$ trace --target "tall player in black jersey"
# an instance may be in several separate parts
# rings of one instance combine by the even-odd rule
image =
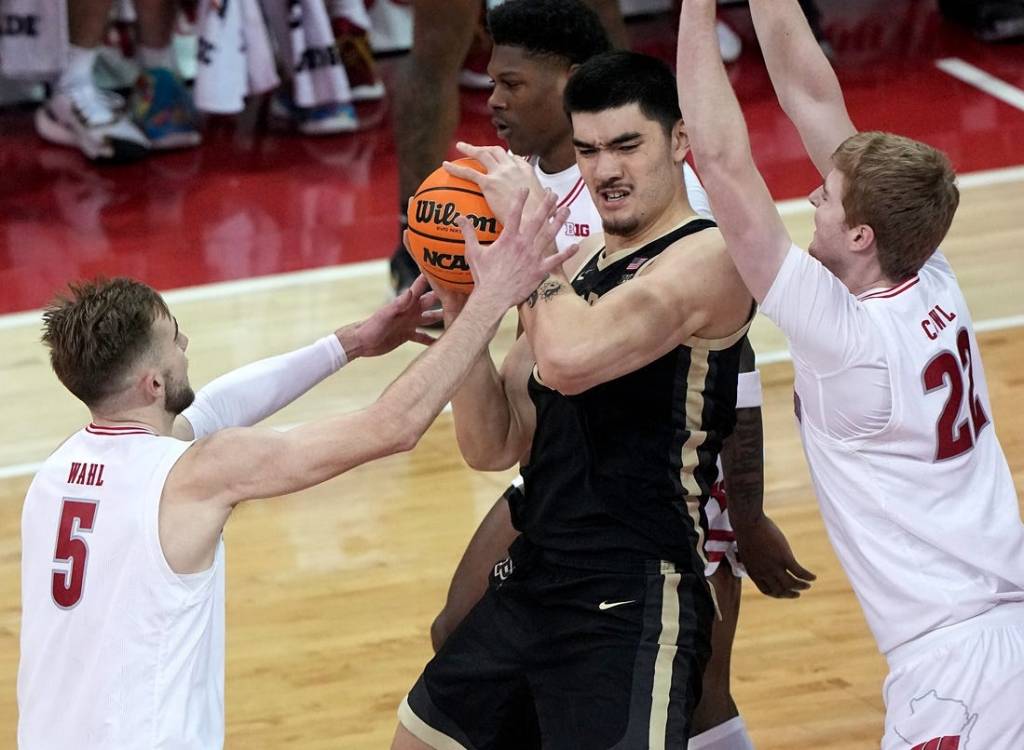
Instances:
[[[487,23],[494,45],[488,69],[496,84],[489,101],[500,135],[514,153],[530,155],[534,171],[563,176],[575,169],[576,158],[570,122],[562,107],[562,94],[568,79],[580,64],[610,48],[598,17],[579,0],[508,0],[488,13]],[[728,506],[737,519],[741,557],[758,586],[768,595],[791,598],[808,585],[798,577],[814,578],[797,564],[784,537],[762,512],[763,472],[760,391],[754,401],[749,393],[744,404],[737,398],[736,429],[722,449],[724,469],[728,478]],[[714,516],[727,502],[717,483],[709,512],[708,578],[715,591],[720,617],[712,626],[712,654],[704,673],[702,696],[692,720],[690,746],[703,750],[749,750],[753,747],[730,689],[731,650],[739,613],[742,570],[735,562],[735,542],[728,539],[733,530]],[[523,506],[522,479],[517,477],[482,520],[453,576],[445,605],[431,626],[431,639],[436,652],[488,588],[489,573],[518,535],[509,510]],[[585,190],[571,204],[570,222],[586,221],[594,210],[589,192]],[[740,391],[758,376],[741,374],[754,369],[753,351],[747,346],[741,355]],[[695,196],[687,182],[687,195],[696,212],[707,206],[704,196]],[[585,259],[580,252],[564,266],[570,278]],[[516,738],[518,750],[540,746],[520,732]],[[569,187],[574,184],[577,175],[560,181]],[[575,211],[585,202],[592,207]]]
[[[595,249],[572,283],[555,273],[520,310],[527,334],[513,346],[499,375],[489,357],[481,357],[453,402],[459,444],[471,466],[506,469],[528,453],[523,503],[512,511],[521,534],[505,563],[494,567],[493,585],[433,659],[402,705],[394,748],[506,748],[509,730],[535,720],[546,748],[686,748],[691,714],[699,699],[715,604],[703,575],[701,502],[709,492],[721,443],[733,428],[740,348],[754,308],[713,223],[696,217],[686,198],[681,169],[688,148],[671,73],[658,60],[628,53],[610,53],[587,62],[570,78],[566,91],[578,161],[603,219],[607,243]],[[488,169],[497,154],[480,154]]]

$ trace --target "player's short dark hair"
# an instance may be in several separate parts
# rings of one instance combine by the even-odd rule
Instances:
[[[596,13],[580,0],[508,0],[490,11],[487,16],[488,29],[495,45],[520,47],[530,54],[560,58],[570,65],[583,63],[592,57],[612,49],[608,37]]]
[[[165,302],[157,292],[145,284],[128,278],[116,278],[111,280],[99,280],[70,284],[66,293],[58,296],[44,311],[42,341],[50,350],[51,364],[59,380],[77,397],[87,405],[93,406],[120,390],[122,379],[152,344],[152,324],[158,316],[172,317]]]
[[[648,55],[625,51],[612,51],[597,56],[582,64],[570,78],[565,88],[564,105],[568,115],[578,112],[593,113],[637,103],[645,116],[660,123],[668,133],[682,117],[678,102],[675,77],[665,63]]]

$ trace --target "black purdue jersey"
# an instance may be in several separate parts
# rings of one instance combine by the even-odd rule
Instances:
[[[554,551],[621,558],[661,559],[685,566],[694,572],[703,571],[703,536],[707,530],[701,509],[717,476],[716,461],[723,441],[734,428],[740,353],[749,322],[727,339],[710,341],[694,338],[638,370],[571,397],[545,387],[542,373],[535,367],[527,388],[538,413],[529,466],[523,466],[524,494],[512,507],[513,522],[532,544]],[[597,252],[580,270],[572,282],[575,293],[591,301],[629,281],[641,268],[681,238],[717,225],[705,219],[694,219],[646,245],[619,256]]]

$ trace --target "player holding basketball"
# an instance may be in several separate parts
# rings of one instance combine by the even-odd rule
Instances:
[[[688,115],[695,155],[732,258],[763,310],[788,336],[795,366],[795,405],[805,450],[829,536],[891,670],[885,685],[884,749],[973,747],[1006,750],[1024,746],[1024,531],[1012,478],[995,432],[986,382],[969,310],[949,264],[937,248],[951,224],[959,198],[947,157],[925,144],[886,133],[855,131],[837,81],[794,0],[751,0],[752,10],[775,90],[825,181],[810,197],[815,209],[815,234],[807,254],[794,246],[751,159],[748,134],[714,42],[715,0],[685,0],[681,15],[678,55],[680,100]]]
[[[223,745],[224,617],[224,560],[221,532],[235,504],[250,499],[279,496],[318,484],[367,461],[412,448],[453,393],[509,307],[523,300],[564,257],[545,257],[556,230],[553,197],[520,221],[525,192],[499,240],[485,250],[462,221],[477,284],[459,321],[415,361],[374,404],[358,412],[317,421],[287,432],[253,428],[224,429],[191,443],[197,426],[181,417],[194,398],[187,378],[186,339],[159,294],[144,284],[126,279],[80,285],[46,310],[44,336],[57,377],[90,408],[92,423],[69,438],[44,463],[28,490],[22,517],[22,608],[18,738],[21,749],[217,748]],[[432,300],[422,279],[381,313],[321,344],[335,358],[385,352],[411,338]],[[200,421],[209,428],[224,404],[223,397],[205,399]]]
[[[505,561],[495,566],[491,587],[439,651],[403,703],[393,748],[586,747],[685,747],[709,652],[714,605],[704,576],[702,504],[715,478],[717,453],[733,425],[740,350],[754,308],[711,221],[698,217],[687,201],[682,166],[688,149],[670,70],[652,57],[614,52],[588,60],[569,78],[565,93],[579,165],[596,202],[606,234],[570,283],[556,272],[519,311],[527,332],[511,348],[500,373],[484,353],[453,400],[457,437],[466,460],[477,469],[505,469],[523,458],[524,500],[515,507],[520,535]],[[513,158],[499,147],[477,152],[488,171]],[[533,724],[540,735],[529,745],[509,742],[508,733]],[[449,323],[458,301],[444,294]],[[501,219],[503,202],[487,197]]]
[[[571,213],[558,239],[559,248],[600,233],[600,216],[575,160],[570,120],[563,114],[562,95],[568,79],[579,64],[610,48],[598,19],[583,3],[573,0],[509,0],[488,13],[488,27],[494,42],[489,69],[496,84],[489,101],[498,132],[514,153],[533,154],[529,160],[541,186],[553,190]],[[708,561],[705,571],[714,588],[721,619],[715,620],[712,636],[712,655],[704,674],[704,689],[691,726],[691,747],[721,749],[750,748],[751,742],[730,691],[730,655],[738,617],[743,566],[737,561],[736,545],[721,481],[716,482],[704,510],[709,529],[704,548]],[[784,538],[761,512],[762,480],[762,450],[759,375],[753,371],[753,352],[747,347],[742,354],[738,388],[736,430],[722,448],[740,496],[736,501],[741,523],[742,558],[750,564],[757,583],[769,595],[791,598],[807,585],[798,577],[814,578],[795,561]],[[432,642],[436,651],[486,590],[489,572],[518,535],[509,508],[523,505],[521,479],[517,478],[483,519],[454,575],[445,606],[431,627]],[[708,215],[707,199],[693,171],[685,162],[683,168],[688,200],[697,214]],[[570,279],[585,258],[579,253],[564,266]]]

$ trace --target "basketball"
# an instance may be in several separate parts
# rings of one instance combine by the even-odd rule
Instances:
[[[502,229],[477,185],[469,181],[454,176],[441,167],[428,176],[420,186],[408,206],[408,250],[423,273],[436,285],[454,292],[469,294],[473,287],[473,280],[465,255],[464,239],[456,221],[461,216],[467,217],[472,224],[481,245],[487,245],[496,240]],[[453,162],[484,173],[482,165],[474,159],[463,158]]]

